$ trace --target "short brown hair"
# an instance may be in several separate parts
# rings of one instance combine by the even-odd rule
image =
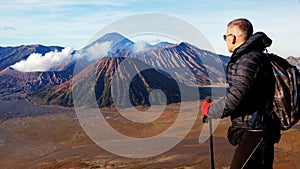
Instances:
[[[248,39],[253,33],[253,27],[250,21],[244,18],[238,18],[240,19],[236,19],[230,22],[229,22],[227,26],[229,27],[230,26],[237,26],[242,32],[245,37],[245,39]]]

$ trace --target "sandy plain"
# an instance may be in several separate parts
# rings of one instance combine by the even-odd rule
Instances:
[[[209,142],[199,143],[198,138],[202,128],[202,115],[198,114],[192,128],[183,140],[170,150],[156,156],[145,158],[129,158],[121,157],[111,153],[96,145],[87,135],[80,124],[75,112],[73,108],[64,108],[34,105],[23,102],[26,108],[17,110],[13,108],[16,103],[6,103],[5,111],[16,115],[5,119],[3,115],[0,122],[0,163],[1,169],[82,169],[94,169],[98,168],[109,169],[117,168],[128,169],[210,169]],[[117,110],[113,108],[109,108],[101,109],[104,116],[111,126],[119,132],[135,138],[149,137],[157,135],[170,127],[174,122],[178,116],[178,109],[180,109],[180,104],[172,104],[167,106],[165,110],[158,119],[146,124],[135,124],[127,120],[119,114]],[[299,133],[300,125],[298,124],[291,129],[282,133],[282,138],[279,144],[276,143],[274,169],[300,169],[300,131]],[[221,120],[213,134],[214,138],[215,165],[217,169],[228,169],[235,147],[229,144],[226,137],[227,130],[231,121],[227,118]],[[147,111],[148,108],[140,107],[137,109]],[[35,111],[40,110],[33,115],[29,111]],[[192,102],[188,105],[193,106],[196,104]],[[4,111],[3,105],[0,111]]]

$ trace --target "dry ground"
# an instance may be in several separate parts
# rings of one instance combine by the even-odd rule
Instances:
[[[75,169],[84,168],[108,168],[141,169],[145,168],[178,169],[190,169],[194,168],[201,169],[210,169],[209,152],[209,142],[198,144],[198,137],[202,127],[201,116],[199,115],[192,129],[182,142],[170,150],[160,155],[154,157],[139,159],[135,159],[120,157],[112,154],[95,145],[84,132],[79,123],[74,110],[70,109],[68,114],[65,109],[59,114],[60,108],[57,108],[55,113],[50,113],[29,117],[18,117],[0,120],[0,169],[52,169],[71,168]],[[165,130],[173,123],[177,116],[179,104],[173,104],[168,106],[166,111],[162,114],[160,118],[147,125],[136,125],[119,116],[115,109],[102,109],[110,125],[122,132],[133,137],[145,137],[154,136]],[[296,125],[293,129],[283,132],[281,143],[276,145],[276,153],[274,169],[300,169],[300,134],[299,129],[300,125]],[[214,133],[215,161],[217,169],[224,169],[228,167],[234,151],[234,147],[229,144],[226,138],[227,127],[231,124],[228,119],[223,119]]]

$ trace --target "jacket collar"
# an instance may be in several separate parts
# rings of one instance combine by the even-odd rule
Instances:
[[[258,32],[250,36],[248,40],[243,44],[234,50],[233,55],[232,53],[232,58],[236,58],[240,57],[244,54],[254,50],[257,51],[262,51],[267,47],[268,47],[272,44],[272,40],[264,33],[262,32]]]

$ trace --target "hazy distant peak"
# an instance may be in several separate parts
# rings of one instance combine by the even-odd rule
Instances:
[[[108,33],[102,36],[96,40],[92,43],[90,44],[97,43],[112,42],[113,45],[116,45],[121,42],[123,43],[125,42],[133,44],[133,42],[127,38],[120,34],[116,32],[111,32],[113,33]]]
[[[199,48],[187,42],[181,42],[178,46],[189,48]]]
[[[291,56],[290,56],[285,59],[291,64],[295,66],[299,69],[300,69],[300,58]]]
[[[126,38],[122,35],[116,32],[110,32],[112,33],[108,33],[99,38],[100,39],[105,40],[103,41],[108,41],[121,40]]]
[[[163,41],[161,42],[160,42],[154,45],[154,46],[161,47],[165,47],[173,45],[172,43],[164,41]]]

